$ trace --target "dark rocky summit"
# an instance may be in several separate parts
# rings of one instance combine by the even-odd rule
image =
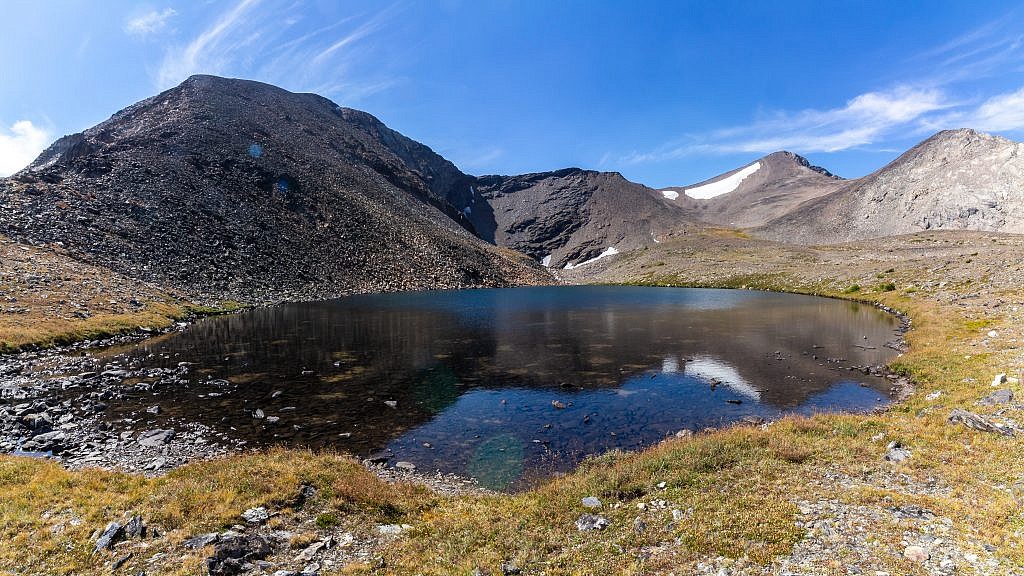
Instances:
[[[558,171],[512,176],[487,176],[477,179],[475,191],[484,200],[485,208],[473,212],[472,223],[483,238],[527,255],[553,268],[577,266],[613,249],[609,254],[620,253],[657,243],[667,235],[682,232],[696,223],[687,206],[670,202],[657,191],[625,179],[621,174],[570,168]]]
[[[247,302],[324,298],[355,292],[546,283],[550,278],[538,265],[519,255],[492,246],[475,237],[470,223],[450,201],[468,194],[472,179],[426,147],[396,133],[368,114],[339,107],[321,96],[293,93],[258,82],[195,75],[177,87],[129,107],[91,129],[59,139],[26,169],[0,183],[0,232],[22,241],[62,246],[75,256],[135,278],[186,291],[194,297],[231,298]]]

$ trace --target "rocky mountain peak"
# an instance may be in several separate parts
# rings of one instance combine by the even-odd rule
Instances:
[[[807,158],[793,152],[783,150],[774,152],[762,157],[759,161],[770,166],[789,167],[800,167],[808,169],[833,179],[843,179],[824,168],[810,163]]]

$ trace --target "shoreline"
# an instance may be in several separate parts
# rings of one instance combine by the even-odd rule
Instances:
[[[193,462],[266,451],[269,447],[248,447],[246,442],[198,423],[187,421],[170,422],[168,428],[136,429],[130,424],[117,428],[100,418],[110,398],[141,373],[118,366],[99,366],[90,352],[131,345],[183,330],[197,321],[210,316],[238,313],[267,306],[240,307],[214,314],[194,315],[159,330],[139,330],[99,340],[82,341],[67,345],[0,356],[0,400],[19,401],[12,409],[32,401],[37,408],[42,401],[52,421],[20,438],[14,436],[17,428],[9,414],[0,413],[0,448],[6,455],[49,458],[69,470],[96,468],[157,476]],[[489,490],[477,486],[475,479],[437,470],[402,470],[386,463],[361,460],[366,467],[385,480],[415,481],[447,494]],[[885,365],[857,368],[890,382],[889,403],[866,412],[838,410],[824,413],[852,414],[883,413],[892,409],[912,394],[915,388],[911,380],[891,370]],[[833,298],[871,305],[900,319],[898,339],[883,344],[898,353],[893,362],[907,350],[905,336],[912,326],[909,316],[878,302],[839,297]],[[184,383],[190,370],[189,365],[180,365],[154,384],[174,386]],[[759,419],[738,419],[700,433],[742,426],[769,426],[775,421]],[[85,395],[69,399],[67,392],[80,387],[96,388]],[[46,438],[43,444],[30,440],[36,432]],[[815,294],[770,290],[763,291],[825,297]],[[21,396],[9,396],[12,386],[20,388]],[[56,373],[78,373],[57,380]],[[646,446],[626,453],[639,453],[651,446]],[[294,446],[286,448],[302,450],[306,447]],[[665,286],[686,289],[690,286]],[[599,452],[587,458],[601,457]],[[578,284],[561,284],[567,288]],[[64,397],[60,403],[50,401]]]

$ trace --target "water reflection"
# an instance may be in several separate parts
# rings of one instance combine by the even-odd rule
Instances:
[[[362,455],[389,449],[393,461],[409,460],[421,468],[471,474],[498,488],[526,476],[567,469],[583,456],[612,448],[638,449],[682,428],[696,429],[720,425],[751,415],[772,418],[784,413],[836,409],[864,410],[885,402],[886,383],[847,369],[851,366],[884,363],[893,352],[883,345],[895,336],[896,320],[870,307],[811,297],[738,291],[608,287],[556,287],[360,296],[324,303],[291,304],[202,321],[181,333],[142,343],[127,352],[135,363],[150,367],[172,367],[183,361],[196,363],[187,385],[128,392],[126,399],[110,407],[110,418],[129,416],[160,426],[197,420],[258,445],[278,443],[336,447]],[[145,406],[160,403],[159,415],[145,414]],[[277,421],[253,417],[257,410]]]

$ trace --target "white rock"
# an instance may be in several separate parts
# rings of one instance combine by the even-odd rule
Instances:
[[[1007,375],[1004,373],[1000,373],[995,376],[991,385],[992,387],[996,387],[1001,385],[1007,382]]]
[[[936,391],[927,395],[926,398],[927,400],[932,401],[937,399],[942,395],[942,391]]]
[[[251,508],[242,513],[242,518],[247,522],[254,524],[259,524],[265,522],[269,517],[268,511],[263,507],[254,507],[256,508]]]
[[[996,330],[992,330],[988,332],[987,335],[990,338],[994,338],[998,337],[998,333]]]
[[[582,499],[582,503],[584,507],[593,509],[602,508],[602,503],[597,497],[589,496]]]
[[[930,554],[922,546],[907,546],[904,552],[904,556],[911,561],[921,563],[925,562],[930,558]]]

